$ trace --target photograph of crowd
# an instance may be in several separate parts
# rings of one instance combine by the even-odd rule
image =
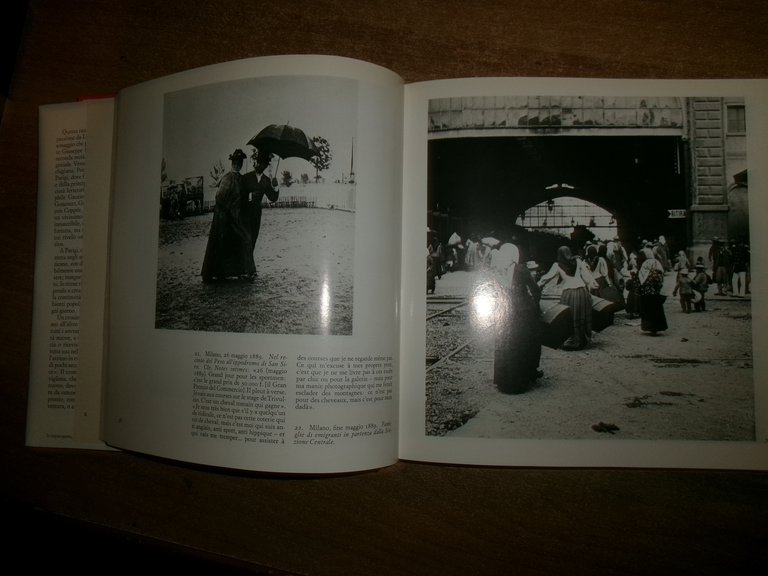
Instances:
[[[427,353],[426,434],[440,436],[535,438],[540,439],[753,440],[755,435],[754,386],[752,375],[750,261],[746,132],[743,98],[536,97],[449,98],[430,102],[428,213],[426,243]]]

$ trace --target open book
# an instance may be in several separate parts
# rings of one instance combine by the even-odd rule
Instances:
[[[472,465],[768,468],[768,421],[766,319],[766,173],[768,85],[765,81],[677,81],[499,78],[460,79],[406,84],[396,73],[365,62],[327,56],[277,56],[230,62],[171,75],[122,90],[116,97],[41,107],[38,226],[27,444],[31,446],[119,449],[215,467],[286,473],[336,473],[385,467],[400,459]]]

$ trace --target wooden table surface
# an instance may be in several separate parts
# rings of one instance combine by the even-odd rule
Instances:
[[[435,1],[283,1],[273,2],[80,0],[76,2],[29,1],[29,10],[0,131],[0,193],[2,197],[2,341],[0,423],[3,469],[0,473],[6,526],[15,535],[7,544],[6,558],[23,557],[29,565],[46,562],[88,568],[97,547],[112,551],[122,567],[152,552],[156,567],[169,559],[181,568],[187,560],[227,563],[230,567],[268,574],[564,574],[751,573],[746,566],[764,562],[768,541],[768,474],[739,471],[575,469],[496,469],[402,463],[380,471],[330,478],[287,479],[185,467],[127,453],[29,449],[24,444],[32,298],[37,176],[37,110],[41,104],[75,100],[80,95],[113,93],[127,86],[165,74],[226,60],[280,53],[325,53],[365,59],[397,71],[407,82],[459,76],[544,76],[669,78],[768,77],[768,5],[763,1],[730,2],[699,0],[618,2],[605,0]]]

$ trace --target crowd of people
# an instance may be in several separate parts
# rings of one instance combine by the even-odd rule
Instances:
[[[652,241],[639,239],[636,247],[628,252],[618,237],[610,241],[591,241],[578,248],[568,245],[559,246],[552,266],[543,271],[535,261],[526,261],[521,254],[521,247],[515,242],[499,242],[492,238],[488,242],[472,239],[462,242],[455,239],[445,247],[433,237],[428,240],[427,259],[427,293],[434,293],[436,280],[451,270],[484,268],[492,274],[498,285],[495,352],[494,357],[494,383],[502,392],[517,393],[526,390],[542,375],[539,365],[542,343],[540,298],[548,286],[559,295],[559,304],[569,309],[571,322],[569,334],[560,347],[565,350],[581,350],[589,346],[593,337],[595,301],[609,301],[615,310],[624,309],[628,318],[640,318],[640,331],[653,335],[666,331],[668,327],[664,304],[668,295],[664,293],[665,277],[674,274],[675,281],[672,296],[679,297],[681,310],[686,313],[706,310],[706,295],[712,282],[717,283],[717,294],[731,293],[735,296],[744,296],[749,290],[749,246],[742,242],[723,243],[714,239],[709,255],[712,274],[707,274],[702,256],[692,265],[684,249],[672,255],[663,235]]]
[[[716,295],[731,295],[735,297],[744,297],[749,291],[749,275],[750,253],[749,244],[745,241],[732,240],[727,242],[716,236],[712,240],[708,253],[708,257],[712,272],[712,278],[717,287]]]
[[[229,279],[236,279],[254,282],[256,275],[254,253],[261,225],[262,211],[262,199],[266,196],[272,203],[279,198],[279,190],[277,180],[266,173],[272,159],[272,154],[255,149],[252,155],[253,170],[241,175],[246,154],[240,149],[236,149],[229,157],[231,169],[221,178],[216,195],[212,221],[201,273],[204,282]]]

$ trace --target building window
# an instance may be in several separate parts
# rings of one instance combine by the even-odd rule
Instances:
[[[746,134],[746,122],[745,105],[728,105],[726,109],[727,111],[727,134]]]

